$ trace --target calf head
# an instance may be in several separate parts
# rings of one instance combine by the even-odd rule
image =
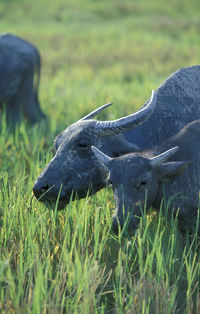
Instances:
[[[141,110],[129,116],[113,121],[99,121],[90,119],[110,104],[101,107],[67,128],[66,130],[56,137],[54,144],[55,144],[56,153],[54,157],[39,176],[34,185],[33,190],[37,199],[41,201],[47,201],[50,203],[55,203],[59,194],[58,209],[62,209],[69,201],[71,197],[83,198],[88,194],[94,193],[103,187],[106,183],[106,178],[105,169],[96,158],[91,149],[92,144],[111,156],[117,156],[138,150],[137,146],[126,141],[121,134],[123,132],[138,125],[147,119],[154,110],[156,102],[156,94],[152,91],[152,97],[149,103]]]
[[[157,156],[149,158],[143,154],[133,153],[114,158],[109,157],[93,146],[92,149],[98,160],[109,170],[109,180],[112,185],[114,193],[116,208],[113,217],[113,227],[117,232],[119,224],[122,228],[126,221],[128,225],[128,229],[131,233],[135,231],[139,220],[138,219],[145,208],[151,206],[157,196],[160,183],[170,178],[173,180],[180,171],[183,170],[188,163],[186,162],[170,162],[166,163],[164,162],[178,150],[177,146]]]

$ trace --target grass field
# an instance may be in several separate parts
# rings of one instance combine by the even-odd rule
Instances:
[[[92,197],[71,203],[63,211],[58,213],[47,208],[42,204],[34,200],[30,206],[34,181],[53,155],[53,139],[60,131],[98,106],[111,101],[115,104],[100,115],[98,119],[112,119],[131,113],[142,105],[150,95],[152,89],[156,89],[170,74],[179,68],[200,63],[200,4],[199,0],[151,0],[106,0],[58,0],[52,1],[0,0],[0,32],[11,32],[27,39],[36,45],[41,53],[43,66],[40,89],[41,107],[48,116],[49,124],[48,128],[43,124],[30,127],[24,120],[14,134],[8,133],[4,117],[1,116],[0,153],[0,300],[0,312],[7,313],[200,313],[200,256],[199,240],[196,235],[183,237],[179,232],[176,220],[166,218],[167,207],[163,206],[160,215],[145,216],[141,221],[137,236],[129,237],[122,232],[117,238],[111,230],[111,217],[114,204],[112,191],[104,189]]]

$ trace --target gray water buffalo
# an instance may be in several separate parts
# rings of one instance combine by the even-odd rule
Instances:
[[[34,123],[45,117],[40,108],[38,97],[38,92],[40,77],[40,65],[41,67],[40,55],[36,47],[24,40],[12,34],[1,34],[0,37],[0,111],[5,105],[7,124],[14,125],[20,121],[22,112],[26,116],[30,123]]]
[[[90,119],[110,104],[105,105],[88,115],[69,127],[55,139],[55,143],[56,154],[44,170],[35,183],[33,189],[35,195],[39,200],[54,203],[60,193],[58,209],[62,209],[69,201],[71,197],[75,197],[73,191],[77,192],[79,197],[86,197],[89,188],[89,194],[94,193],[99,189],[105,185],[106,176],[91,150],[91,145],[95,143],[100,148],[115,155],[120,155],[128,151],[133,151],[136,149],[135,145],[128,142],[120,135],[121,132],[134,126],[137,126],[150,116],[155,108],[156,102],[156,93],[152,92],[152,97],[149,103],[141,110],[129,116],[113,121],[98,121]]]
[[[78,198],[82,198],[97,191],[106,185],[106,177],[105,173],[97,160],[91,150],[91,145],[95,146],[111,157],[119,156],[128,153],[150,148],[160,143],[165,139],[175,134],[183,127],[190,122],[200,118],[200,66],[194,66],[179,70],[173,74],[159,87],[151,100],[137,113],[128,117],[119,119],[114,121],[100,121],[91,119],[107,106],[101,107],[85,117],[70,126],[55,138],[55,143],[56,154],[39,176],[34,185],[33,190],[37,199],[51,203],[55,203],[59,193],[60,199],[58,206],[59,209],[63,208],[76,194]]]
[[[109,171],[109,178],[112,185],[115,197],[116,207],[113,219],[113,228],[118,231],[118,223],[123,226],[127,218],[129,220],[128,227],[129,232],[135,232],[141,214],[145,206],[147,210],[151,206],[158,210],[160,209],[163,199],[169,206],[169,210],[178,215],[178,222],[180,227],[190,231],[196,227],[198,214],[200,185],[200,119],[187,125],[176,135],[157,147],[148,151],[142,152],[132,153],[115,158],[111,158],[93,146],[92,149],[98,159]]]

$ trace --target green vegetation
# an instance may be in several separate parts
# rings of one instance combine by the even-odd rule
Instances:
[[[114,204],[112,192],[107,188],[89,198],[71,203],[61,212],[52,211],[42,204],[33,199],[31,204],[33,182],[53,155],[52,148],[54,136],[67,126],[98,106],[111,101],[115,103],[111,108],[100,114],[99,119],[113,119],[132,112],[146,101],[151,94],[151,90],[157,88],[166,77],[179,68],[199,63],[200,57],[199,17],[200,2],[196,0],[159,0],[109,0],[58,0],[52,1],[0,0],[0,32],[11,32],[28,39],[38,47],[41,53],[43,62],[40,92],[41,107],[50,119],[48,128],[42,123],[31,128],[24,120],[14,135],[7,131],[4,117],[1,117],[0,154],[0,312],[5,313],[176,313],[200,313],[200,265],[199,240],[196,235],[181,235],[178,229],[176,220],[166,218],[166,208],[162,208],[160,215],[143,216],[136,237],[128,237],[123,229],[118,238],[111,230],[111,217]]]

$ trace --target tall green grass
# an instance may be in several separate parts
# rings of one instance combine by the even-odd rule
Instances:
[[[197,234],[184,236],[179,233],[176,218],[168,219],[163,208],[158,216],[150,216],[142,218],[136,235],[132,237],[125,236],[125,229],[117,236],[111,231],[111,214],[112,198],[110,192],[106,189],[95,196],[79,201],[71,202],[64,212],[50,211],[43,205],[33,200],[30,205],[32,180],[31,174],[26,179],[26,171],[22,170],[16,181],[10,184],[8,175],[3,174],[0,197],[1,209],[1,228],[0,241],[1,245],[0,282],[0,308],[2,312],[8,313],[12,312],[19,313],[31,312],[36,313],[77,313],[81,312],[86,313],[108,312],[117,313],[198,313],[200,308],[199,287],[200,266],[199,261],[199,241]]]
[[[178,68],[199,63],[199,13],[200,6],[199,1],[148,1],[114,0],[108,1],[76,0],[38,1],[15,0],[0,2],[0,25],[1,31],[13,32],[33,42],[40,50],[43,62],[40,92],[41,107],[49,117],[49,125],[41,124],[31,127],[24,120],[14,133],[9,132],[1,111],[0,159],[0,311],[4,313],[175,313],[200,313],[200,294],[199,290],[200,268],[199,240],[196,234],[183,236],[178,229],[176,219],[167,216],[167,206],[162,208],[159,214],[152,213],[142,218],[136,236],[129,237],[124,229],[117,237],[111,229],[112,211],[114,204],[112,191],[107,188],[94,195],[83,200],[71,202],[63,212],[54,211],[32,198],[32,189],[34,181],[53,155],[53,140],[57,133],[96,107],[112,100],[114,105],[98,117],[102,119],[113,119],[132,112],[146,101],[153,88],[157,88],[165,78]]]

